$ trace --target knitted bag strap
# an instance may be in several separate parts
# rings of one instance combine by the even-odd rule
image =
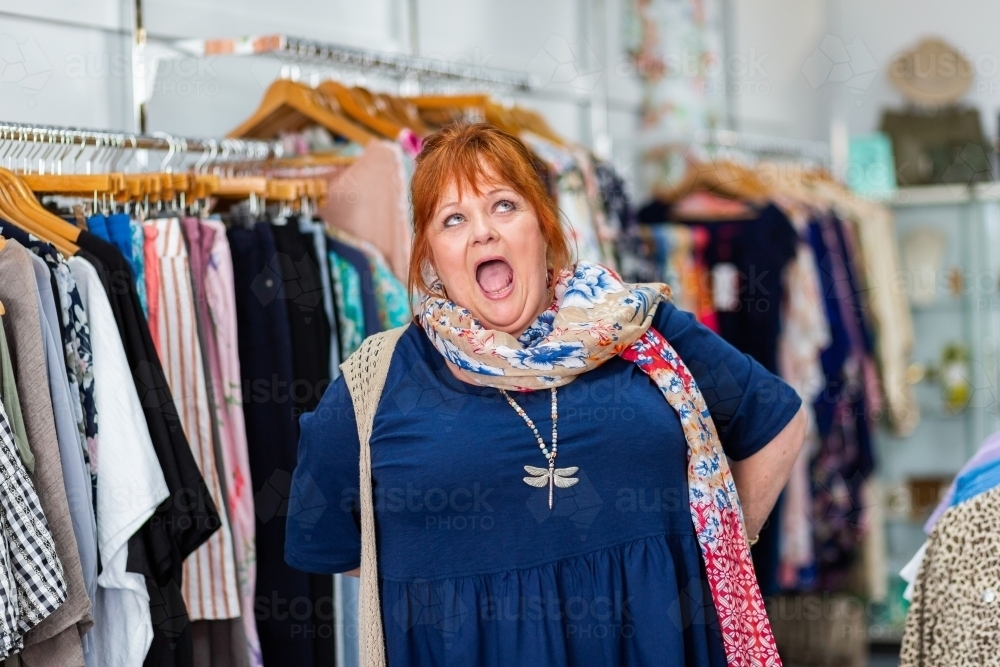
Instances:
[[[359,664],[363,667],[384,667],[386,663],[385,647],[379,598],[374,507],[372,488],[370,440],[374,419],[380,400],[395,346],[409,324],[370,336],[341,366],[354,408],[360,447],[360,457],[361,555],[358,619],[359,623]]]

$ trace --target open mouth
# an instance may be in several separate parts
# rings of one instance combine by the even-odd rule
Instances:
[[[476,279],[481,289],[488,298],[495,299],[503,298],[512,291],[514,279],[513,269],[506,260],[499,258],[491,258],[480,262],[476,267]]]

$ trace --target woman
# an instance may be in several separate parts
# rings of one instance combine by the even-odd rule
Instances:
[[[795,391],[668,302],[665,285],[623,285],[614,274],[594,264],[569,265],[568,248],[555,210],[532,166],[531,156],[517,139],[487,125],[457,125],[427,138],[411,183],[415,231],[409,286],[425,296],[416,318],[397,342],[369,440],[374,493],[381,614],[388,665],[674,665],[779,664],[749,562],[746,535],[756,536],[785,482],[804,436],[805,420]],[[349,389],[342,378],[330,387],[316,411],[304,417],[290,508],[285,559],[296,568],[316,573],[355,572],[359,565],[359,438]],[[718,450],[718,439],[731,462],[732,476]],[[746,525],[741,525],[733,477]]]

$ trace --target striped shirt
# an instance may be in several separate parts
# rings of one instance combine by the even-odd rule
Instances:
[[[229,619],[240,616],[240,591],[237,581],[233,540],[219,478],[219,465],[216,461],[212,436],[212,415],[198,334],[189,262],[180,221],[175,218],[162,218],[146,222],[156,228],[156,254],[159,259],[159,297],[154,318],[154,299],[149,299],[150,319],[158,328],[158,349],[183,428],[221,519],[221,528],[185,561],[182,590],[191,620]]]

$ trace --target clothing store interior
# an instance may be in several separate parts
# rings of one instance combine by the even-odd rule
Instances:
[[[7,667],[367,667],[371,665],[785,665],[796,667],[1000,665],[1000,191],[997,153],[1000,116],[1000,14],[993,0],[370,0],[41,0],[0,3],[0,657]],[[415,216],[410,183],[437,131],[486,125],[525,148],[569,245],[572,263],[550,312],[572,312],[569,293],[646,283],[669,285],[648,330],[686,356],[683,408],[676,401],[640,404],[588,380],[557,393],[550,375],[522,392],[467,385],[434,331],[455,321],[411,279]],[[743,516],[729,469],[774,438],[798,408],[803,415],[802,444],[779,475],[785,483],[759,533],[707,529],[697,513],[699,446],[723,452],[719,503]],[[376,374],[379,334],[407,326],[370,410],[351,403],[359,377]],[[656,464],[656,434],[680,437],[673,481],[636,490]],[[565,423],[559,451],[572,464],[576,437],[596,452],[577,467],[554,469],[557,416]],[[661,510],[681,517],[668,541],[640,523]],[[748,373],[780,378],[778,394],[749,389]],[[510,479],[489,461],[492,448],[502,449]],[[557,604],[532,608],[531,590]],[[608,336],[583,315],[588,334]]]

